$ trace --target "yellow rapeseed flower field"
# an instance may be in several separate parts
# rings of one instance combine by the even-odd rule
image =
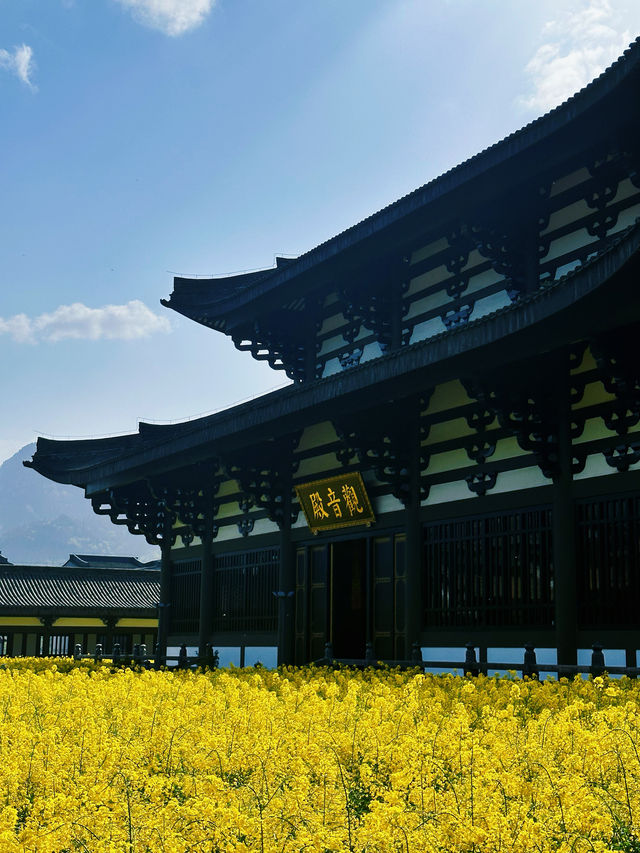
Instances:
[[[495,853],[640,851],[640,689],[630,680],[523,681],[512,678],[466,678],[371,670],[361,673],[313,669],[219,671],[206,674],[77,668],[61,673],[54,662],[8,660],[0,671],[0,852],[5,853],[164,853],[254,851],[277,853],[365,851]]]

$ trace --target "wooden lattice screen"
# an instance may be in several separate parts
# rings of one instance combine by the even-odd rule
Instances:
[[[425,627],[465,627],[550,626],[553,618],[553,605],[551,509],[548,505],[508,512],[500,512],[428,524],[425,528]]]
[[[268,548],[220,555],[215,558],[214,631],[275,631],[277,627],[277,599],[274,595],[278,588],[279,548]]]
[[[577,501],[576,511],[578,532],[578,551],[577,555],[578,579],[579,625],[586,628],[636,628],[640,622],[640,493],[630,495]]]

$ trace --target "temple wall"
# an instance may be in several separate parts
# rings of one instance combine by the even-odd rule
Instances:
[[[420,503],[425,510],[432,506],[521,490],[533,491],[552,484],[551,478],[543,473],[534,452],[525,450],[509,425],[501,425],[497,416],[485,418],[480,432],[473,428],[473,418],[485,408],[469,395],[461,381],[455,380],[437,385],[420,415],[422,438],[420,446],[422,459],[421,479],[426,495]],[[402,511],[403,505],[393,493],[393,485],[376,477],[375,466],[359,459],[354,450],[348,459],[343,455],[349,440],[340,438],[332,421],[322,421],[305,427],[293,455],[295,484],[325,479],[353,469],[361,472],[377,518]],[[607,461],[606,455],[621,439],[614,430],[607,427],[605,420],[616,400],[615,395],[607,391],[592,351],[586,348],[580,362],[572,371],[573,381],[583,389],[572,409],[581,428],[572,440],[576,454],[582,457],[583,468],[575,473],[576,481],[618,473],[616,467]],[[264,506],[248,502],[236,480],[228,479],[218,489],[216,523],[219,529],[214,543],[249,543],[258,536],[270,536],[276,541],[279,529]],[[627,429],[628,442],[640,437],[640,421]],[[474,454],[479,441],[487,444],[486,454],[480,462]],[[301,511],[293,525],[294,531],[303,531],[307,525]],[[174,549],[182,555],[188,555],[179,539]],[[639,461],[628,466],[631,471],[640,469]],[[194,538],[192,547],[200,546],[200,540]],[[397,416],[402,419],[403,413],[400,407]]]

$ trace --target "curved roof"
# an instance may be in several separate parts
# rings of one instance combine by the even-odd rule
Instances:
[[[175,278],[173,292],[168,300],[161,300],[162,304],[196,321],[224,330],[226,313],[287,283],[312,273],[317,267],[407,218],[433,205],[495,169],[503,169],[510,163],[530,156],[540,161],[540,148],[552,140],[566,128],[590,116],[601,133],[608,130],[596,110],[601,111],[604,102],[640,72],[640,37],[638,37],[621,56],[598,77],[559,106],[462,163],[295,259],[275,267],[247,274],[208,279]]]
[[[615,241],[581,267],[545,287],[493,313],[326,378],[287,387],[219,413],[183,423],[160,426],[141,423],[139,433],[105,440],[61,441],[39,438],[33,461],[23,463],[56,481],[83,486],[89,495],[151,475],[155,465],[164,471],[190,464],[211,456],[212,450],[246,446],[247,441],[262,442],[277,426],[282,432],[307,424],[311,411],[315,422],[323,419],[339,397],[341,406],[362,407],[370,398],[370,387],[375,383],[377,400],[396,399],[415,393],[417,374],[432,384],[459,376],[462,371],[472,376],[482,352],[482,365],[497,367],[512,356],[516,346],[522,358],[615,327],[640,320],[640,295],[635,284],[640,268],[640,222],[622,231]],[[618,288],[626,295],[619,300],[613,289]]]
[[[1,566],[0,571],[0,612],[11,613],[36,609],[40,612],[55,612],[61,615],[69,611],[116,611],[121,615],[147,610],[146,616],[154,616],[160,590],[160,572],[147,570],[106,570],[28,566]]]

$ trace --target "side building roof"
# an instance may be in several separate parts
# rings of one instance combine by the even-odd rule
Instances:
[[[103,570],[97,569],[55,568],[36,566],[0,566],[0,615],[91,615],[116,614],[120,616],[144,616],[148,618],[155,616],[160,590],[160,572],[156,570]]]

